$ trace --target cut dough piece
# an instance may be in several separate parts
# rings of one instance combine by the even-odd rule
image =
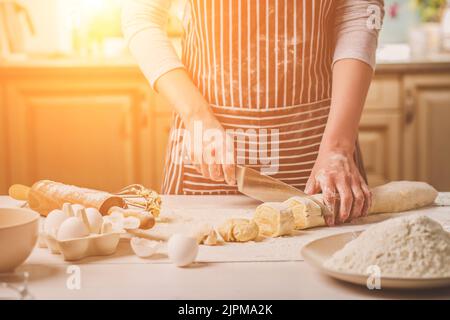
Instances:
[[[194,232],[194,236],[197,240],[199,245],[200,244],[201,244],[209,246],[214,246],[219,244],[218,236],[216,231],[209,224],[205,224],[195,230]]]
[[[287,204],[281,203],[272,202],[268,202],[261,205],[255,210],[254,220],[258,226],[260,230],[261,235],[269,237],[278,237],[291,234],[295,226],[294,221],[294,217],[291,208]]]
[[[220,226],[218,231],[224,241],[229,242],[246,242],[255,240],[259,234],[259,230],[258,226],[254,221],[246,219],[229,219]]]
[[[293,197],[284,202],[292,211],[295,223],[295,230],[301,230],[325,225],[325,221],[322,215],[322,211],[320,206],[314,201],[308,198],[304,197]]]
[[[203,239],[202,244],[208,246],[215,246],[219,244],[219,242],[217,234],[215,230],[211,230],[209,234]]]

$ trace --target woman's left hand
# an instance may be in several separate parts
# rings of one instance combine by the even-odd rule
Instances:
[[[330,211],[330,215],[324,217],[328,226],[344,223],[362,216],[366,216],[371,205],[372,197],[371,193],[365,181],[361,175],[355,163],[352,153],[340,150],[321,150],[312,171],[304,192],[310,195],[316,194],[322,191],[325,204]]]

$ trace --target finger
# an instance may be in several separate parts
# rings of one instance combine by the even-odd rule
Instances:
[[[350,179],[346,178],[340,178],[336,185],[337,190],[339,193],[340,205],[338,218],[339,217],[339,222],[344,223],[349,220],[352,209],[353,203],[353,192],[352,194]]]
[[[319,186],[315,178],[315,174],[312,173],[307,182],[304,192],[309,195],[313,195],[318,193],[320,190]]]
[[[202,169],[201,165],[200,165],[196,163],[194,163],[194,167],[196,171],[200,174],[202,174]]]
[[[210,179],[209,168],[207,164],[205,163],[203,163],[199,166],[201,166],[201,174],[202,174],[204,178]]]
[[[372,193],[366,183],[363,178],[360,178],[361,181],[360,185],[365,197],[365,201],[364,206],[362,210],[362,216],[367,216],[372,205]]]
[[[189,155],[189,161],[194,167],[197,172],[201,174],[202,173],[202,169],[200,164],[196,162],[195,157],[193,152],[190,152]]]
[[[213,163],[208,166],[209,170],[209,173],[211,180],[216,181],[223,181],[223,174],[221,165]]]
[[[353,179],[352,185],[353,201],[353,205],[350,217],[351,220],[356,219],[362,216],[365,204],[365,195],[361,187],[361,184],[359,183],[359,179]]]
[[[237,185],[236,184],[236,179],[235,166],[233,165],[228,165],[226,164],[222,166],[222,169],[224,173],[224,177],[227,184],[231,186]]]
[[[224,158],[222,164],[222,169],[224,174],[224,178],[227,184],[231,186],[237,185],[236,184],[236,169],[235,165],[236,163],[236,159],[234,145],[234,141],[232,136],[227,134],[225,137],[226,137],[225,142],[225,147],[224,145],[225,151]]]
[[[320,180],[320,186],[322,190],[323,194],[324,203],[328,209],[330,214],[323,217],[328,226],[334,226],[336,223],[336,215],[338,211],[339,205],[338,197],[335,186],[331,179],[327,177]]]

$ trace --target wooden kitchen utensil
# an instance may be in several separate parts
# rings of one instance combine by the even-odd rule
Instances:
[[[127,206],[126,202],[122,197],[105,192],[73,186],[47,180],[42,180],[35,183],[31,188],[23,185],[13,185],[9,190],[9,195],[16,200],[20,200],[27,201],[30,208],[38,212],[43,216],[47,216],[52,210],[61,209],[64,203],[79,204],[87,208],[95,208],[99,210],[102,215],[107,215],[110,208],[115,207],[120,207],[124,208]]]

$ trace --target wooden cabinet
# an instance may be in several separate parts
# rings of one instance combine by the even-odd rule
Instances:
[[[153,147],[154,153],[154,158],[158,160],[155,163],[153,180],[155,183],[155,187],[159,190],[161,189],[164,170],[165,164],[166,154],[169,137],[173,115],[172,111],[173,109],[167,102],[158,95],[155,95],[155,104],[156,111],[154,114],[152,125],[153,129],[154,143]]]
[[[406,111],[408,114],[407,125],[404,132],[405,138],[404,153],[405,157],[404,176],[409,179],[425,181],[431,184],[440,191],[450,191],[450,75],[439,75],[427,76],[421,75],[419,76],[409,76],[405,78],[406,106]]]
[[[8,175],[7,154],[7,139],[6,132],[7,122],[6,118],[5,97],[5,88],[4,83],[0,82],[0,193],[5,193],[8,188]]]
[[[401,134],[400,130],[401,124],[401,118],[399,114],[373,114],[365,113],[362,118],[360,128],[359,140],[365,167],[370,186],[377,186],[393,180],[397,180],[401,177],[399,173],[401,142]]]
[[[159,151],[154,148],[160,138],[155,130],[156,124],[161,123],[154,109],[155,96],[140,73],[134,68],[123,70],[95,70],[73,71],[58,70],[50,72],[44,69],[29,70],[27,74],[11,75],[5,85],[0,87],[0,120],[0,165],[0,185],[1,193],[5,193],[9,184],[18,183],[30,185],[39,179],[50,179],[67,183],[110,191],[116,191],[129,184],[140,183],[152,188],[159,189],[160,183],[158,179],[159,173],[155,171],[161,161]]]
[[[4,68],[0,70],[0,193],[6,193],[8,186],[14,183],[31,184],[40,179],[51,179],[93,188],[114,191],[133,183],[140,183],[156,190],[160,190],[173,109],[148,86],[147,82],[135,65],[123,66],[108,66],[72,67],[64,66]],[[361,122],[359,139],[370,184],[374,186],[394,180],[406,179],[428,181],[441,191],[450,191],[450,74],[436,70],[426,75],[403,70],[377,72],[369,93]]]
[[[143,180],[140,170],[140,155],[141,151],[140,140],[141,120],[144,115],[140,101],[139,87],[126,88],[110,81],[91,83],[87,81],[69,81],[62,83],[50,81],[9,83],[6,89],[6,98],[9,142],[10,179],[15,182],[29,185],[40,179],[50,179],[95,188],[117,190],[126,185]]]
[[[370,186],[377,186],[400,178],[400,166],[402,138],[401,134],[402,126],[402,117],[401,84],[400,77],[396,74],[385,74],[375,77],[370,88],[360,126],[359,139],[365,167]]]

